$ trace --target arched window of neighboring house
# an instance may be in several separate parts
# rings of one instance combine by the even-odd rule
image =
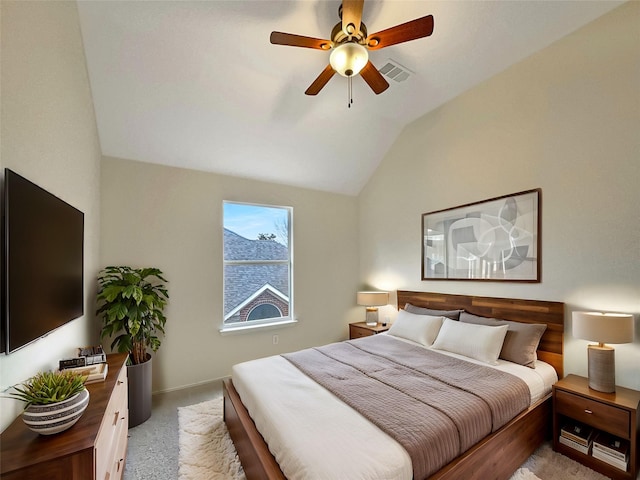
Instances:
[[[282,313],[280,309],[276,306],[268,303],[264,303],[256,306],[250,312],[247,317],[247,321],[256,320],[267,318],[273,318],[282,317]]]

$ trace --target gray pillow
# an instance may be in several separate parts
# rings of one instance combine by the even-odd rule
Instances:
[[[405,306],[404,310],[410,313],[421,315],[439,316],[443,316],[458,321],[460,314],[464,310],[455,310],[449,311],[429,309],[427,308],[415,306],[409,303],[408,302]]]
[[[496,326],[507,324],[508,328],[499,358],[523,365],[531,368],[535,368],[535,362],[537,358],[536,352],[541,338],[547,327],[547,324],[531,324],[484,317],[471,314],[464,311],[460,315],[460,322]]]

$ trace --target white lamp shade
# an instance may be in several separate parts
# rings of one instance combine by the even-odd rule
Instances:
[[[345,77],[349,77],[357,75],[364,67],[368,61],[368,52],[366,48],[359,44],[354,42],[347,42],[335,47],[330,54],[330,65],[336,72]]]
[[[369,291],[357,292],[357,304],[364,306],[380,306],[387,305],[389,300],[389,293],[387,292]]]
[[[573,336],[582,339],[601,343],[620,344],[633,342],[634,336],[634,330],[633,315],[627,314],[604,313],[596,312],[573,312],[572,316],[573,324]]]

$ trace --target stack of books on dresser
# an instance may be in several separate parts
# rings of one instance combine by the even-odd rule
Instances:
[[[78,348],[78,356],[74,358],[63,359],[59,361],[59,371],[73,371],[87,377],[84,383],[87,384],[104,381],[108,372],[108,366],[106,356],[101,345],[97,346]]]
[[[588,455],[593,441],[594,433],[594,429],[586,425],[573,421],[567,421],[561,429],[559,440],[559,442],[584,454]]]
[[[598,459],[624,471],[627,470],[629,458],[629,442],[609,434],[599,431],[593,440],[592,456]]]
[[[71,371],[79,374],[83,376],[88,377],[83,384],[89,384],[104,381],[107,375],[108,371],[108,363],[100,363],[84,367],[65,368],[64,371]]]

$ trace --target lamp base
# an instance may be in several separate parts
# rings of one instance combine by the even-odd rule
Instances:
[[[369,326],[376,326],[378,323],[378,308],[374,307],[367,307],[366,310],[366,325]]]
[[[588,367],[589,387],[600,392],[610,393],[615,392],[615,350],[610,346],[588,345]]]

